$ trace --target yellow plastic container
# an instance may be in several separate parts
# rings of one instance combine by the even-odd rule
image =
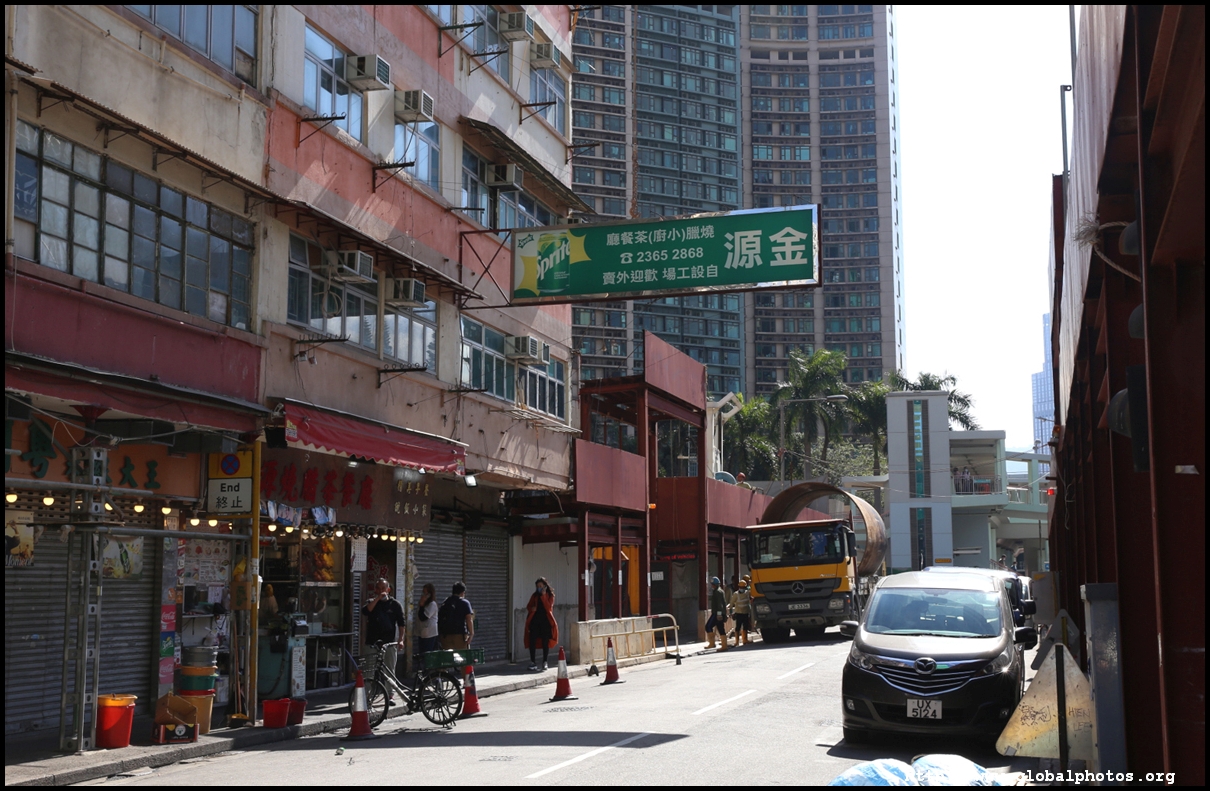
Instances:
[[[137,695],[127,694],[105,694],[97,696],[97,704],[101,707],[123,707],[136,705]]]
[[[204,676],[217,675],[219,667],[215,666],[181,666],[180,671],[183,676]]]

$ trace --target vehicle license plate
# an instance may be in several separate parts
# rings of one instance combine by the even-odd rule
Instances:
[[[796,603],[788,605],[788,610],[809,610],[811,607],[810,603]]]
[[[909,698],[906,700],[907,708],[907,716],[910,718],[916,718],[933,719],[938,720],[942,718],[942,701],[935,699],[915,699]]]

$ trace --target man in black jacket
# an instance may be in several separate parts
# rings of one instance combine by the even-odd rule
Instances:
[[[387,647],[384,660],[392,671],[396,671],[398,651],[405,646],[406,632],[406,617],[401,603],[390,595],[391,587],[386,579],[379,579],[376,584],[375,595],[362,607],[362,612],[366,619],[366,644],[393,643]]]

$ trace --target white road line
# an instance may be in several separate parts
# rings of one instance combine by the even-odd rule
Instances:
[[[817,663],[813,662],[801,666],[786,673],[782,675],[777,677],[777,680],[781,680],[798,673],[815,665]]]
[[[595,756],[611,749],[624,746],[651,734],[651,732],[643,732],[625,739],[613,744],[599,748],[530,775],[524,779],[534,779]]]
[[[699,715],[716,708],[754,693],[758,691],[754,689],[750,689],[750,690],[719,702],[712,704],[692,713],[692,715]]]

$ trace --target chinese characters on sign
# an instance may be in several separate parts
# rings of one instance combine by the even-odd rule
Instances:
[[[517,231],[514,255],[514,303],[553,301],[567,302],[585,298],[628,297],[724,289],[776,288],[818,284],[817,206],[812,205],[671,219]]]

